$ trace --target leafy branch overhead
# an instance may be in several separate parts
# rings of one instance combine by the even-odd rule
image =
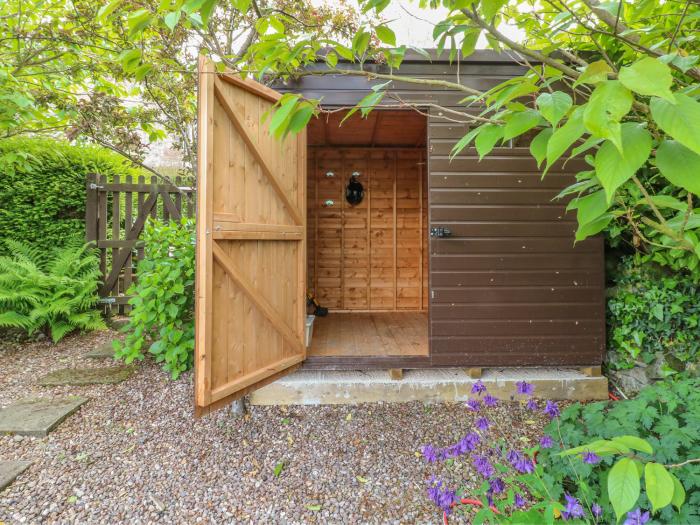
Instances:
[[[360,1],[361,11],[374,17],[361,23],[350,39],[319,37],[289,26],[286,14],[269,11],[256,22],[258,37],[232,65],[239,70],[263,80],[296,78],[311,75],[360,75],[372,81],[366,97],[350,110],[365,115],[391,99],[391,87],[398,81],[449,89],[466,94],[459,108],[442,108],[445,118],[465,125],[465,134],[452,151],[453,158],[472,145],[480,157],[505,144],[528,145],[544,176],[557,170],[573,156],[581,157],[589,165],[561,195],[578,220],[577,241],[604,231],[674,268],[687,268],[699,275],[700,249],[700,211],[695,207],[700,189],[700,75],[697,36],[700,7],[696,2],[615,2],[548,0],[537,4],[528,0],[421,0],[421,8],[447,8],[447,16],[434,27],[436,51],[454,61],[465,59],[482,40],[492,49],[509,54],[521,67],[522,74],[481,92],[459,78],[451,81],[401,75],[401,64],[409,51],[430,57],[425,51],[402,45],[381,14],[392,0]],[[318,102],[290,96],[282,99],[273,118],[275,136],[298,131],[319,109]],[[188,16],[205,25],[218,8],[212,0],[173,3],[174,10],[162,15],[163,23]],[[260,9],[253,1],[236,4],[243,13]],[[517,39],[509,37],[506,24],[521,34]]]

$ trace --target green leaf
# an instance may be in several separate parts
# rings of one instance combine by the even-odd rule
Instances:
[[[495,124],[486,124],[481,127],[481,131],[477,136],[475,142],[475,146],[480,158],[480,160],[492,150],[495,145],[503,136],[503,127]]]
[[[270,123],[269,130],[270,134],[278,137],[285,133],[286,129],[284,125],[288,120],[293,110],[294,110],[301,95],[289,95],[291,96],[284,95],[280,100],[280,104],[273,116]]]
[[[380,41],[391,46],[396,46],[396,37],[394,31],[385,25],[380,25],[375,28],[376,34]]]
[[[606,81],[596,87],[585,107],[583,121],[586,128],[590,133],[598,137],[610,140],[622,152],[622,140],[620,136],[620,119],[630,111],[634,100],[631,92],[618,81]]]
[[[573,112],[565,124],[559,128],[553,133],[548,142],[546,155],[547,165],[545,170],[545,174],[557,160],[585,133],[585,129],[582,118],[584,110],[583,107],[578,107]]]
[[[531,141],[530,148],[531,155],[535,158],[538,168],[540,167],[546,156],[547,146],[549,140],[553,133],[553,128],[545,128]]]
[[[333,53],[332,51],[327,53],[325,58],[328,65],[331,69],[333,69],[337,66],[338,60],[338,56],[334,51]]]
[[[651,307],[651,312],[654,317],[660,321],[663,322],[664,318],[664,305],[662,304],[658,304],[658,303]]]
[[[172,31],[177,25],[181,16],[181,10],[176,10],[178,11],[173,11],[164,16],[164,21],[165,25]]]
[[[368,481],[367,479],[363,477],[358,475],[357,477],[356,475],[356,480],[361,483],[367,483]]]
[[[663,176],[675,185],[681,187],[694,194],[700,195],[700,156],[678,142],[671,140],[664,140],[657,149],[656,154],[656,165]]]
[[[508,0],[481,0],[480,4],[481,8],[484,18],[488,21],[492,19],[498,12],[502,7],[508,3]]]
[[[483,126],[481,126],[471,130],[458,141],[452,149],[450,153],[450,159],[452,159],[461,152],[464,148],[468,146],[471,142],[482,130]]]
[[[681,144],[700,155],[700,104],[689,96],[680,94],[673,95],[677,104],[672,104],[666,100],[655,97],[651,99],[650,106],[652,116],[654,120],[663,131],[670,135]]]
[[[522,134],[538,125],[541,119],[539,112],[535,110],[529,109],[529,110],[518,112],[509,117],[508,118],[503,131],[503,141],[508,140]]]
[[[279,477],[283,470],[285,465],[283,461],[278,461],[280,462],[277,462],[274,468],[273,473],[275,477]]]
[[[302,103],[299,108],[295,111],[290,120],[287,128],[287,132],[296,133],[305,127],[314,114],[314,107],[310,104],[306,103]]]
[[[367,49],[370,42],[371,34],[364,30],[359,30],[355,35],[352,41],[352,49],[355,54],[359,56],[363,55]]]
[[[468,57],[475,51],[481,31],[478,29],[472,29],[464,33],[464,37],[461,48],[462,58]]]
[[[318,504],[307,504],[306,507],[308,510],[316,512],[321,510],[322,509],[322,505]]]
[[[537,105],[542,116],[555,128],[560,120],[564,117],[571,107],[573,102],[571,96],[566,93],[558,91],[551,93],[546,92],[539,95],[537,99]]]
[[[97,21],[103,21],[113,13],[116,9],[122,2],[124,0],[113,0],[108,3],[102,6],[98,11],[96,17]]]
[[[607,483],[608,493],[609,498],[615,512],[618,522],[627,512],[633,508],[639,497],[640,493],[640,481],[638,471],[632,459],[624,457],[615,463],[609,472]]]
[[[624,435],[622,436],[613,437],[612,441],[616,442],[621,443],[631,449],[640,451],[649,454],[653,454],[653,449],[651,445],[645,439],[630,435]]]
[[[649,132],[640,125],[633,123],[626,123],[621,126],[622,143],[624,154],[610,141],[606,141],[597,152],[594,163],[597,177],[605,190],[609,203],[611,203],[616,190],[623,184],[632,177],[648,158],[651,152],[652,138]]]
[[[252,0],[231,0],[231,2],[232,6],[240,12],[244,14],[248,11],[252,3]]]
[[[619,81],[630,90],[645,96],[655,96],[663,98],[675,105],[675,100],[670,90],[673,80],[670,67],[655,58],[651,57],[646,57],[629,66],[621,68],[618,75]]]
[[[678,478],[674,475],[670,474],[671,478],[672,478],[674,490],[673,495],[671,502],[674,507],[679,510],[685,501],[686,495],[685,489]]]
[[[576,86],[582,83],[592,84],[596,84],[607,80],[608,74],[612,73],[612,70],[608,64],[603,60],[599,60],[591,63],[587,66],[577,80],[575,81],[574,86]]]
[[[152,18],[150,12],[144,9],[140,9],[133,12],[127,17],[128,37],[131,39],[141,33],[144,29],[150,25]]]
[[[687,204],[682,202],[675,198],[671,196],[665,195],[656,195],[654,196],[650,196],[650,199],[653,204],[659,208],[666,208],[675,209],[681,211],[685,211],[687,208]],[[637,201],[635,205],[649,205],[645,197]]]
[[[673,498],[674,488],[673,480],[670,474],[664,466],[658,463],[650,462],[645,465],[645,482],[646,494],[652,505],[653,512],[665,507],[670,504]]]

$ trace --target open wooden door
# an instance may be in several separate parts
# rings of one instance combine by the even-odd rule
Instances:
[[[261,124],[261,116],[281,97],[278,93],[254,81],[216,72],[210,60],[199,59],[197,222],[195,385],[195,407],[198,416],[224,405],[296,368],[305,357],[305,244],[306,132],[287,137],[282,143],[270,136],[266,125]]]

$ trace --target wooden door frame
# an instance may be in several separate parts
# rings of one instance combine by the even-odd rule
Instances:
[[[430,196],[429,185],[430,173],[429,130],[430,118],[427,114],[427,108],[418,107],[421,111],[425,111],[424,117],[426,121],[425,136],[426,141],[425,146],[409,148],[407,147],[389,148],[358,146],[357,149],[422,150],[424,155],[425,184],[423,186],[423,191],[427,191],[427,220],[422,226],[428,237],[427,247],[428,271],[428,299],[427,303],[428,325],[428,354],[424,356],[313,356],[308,355],[300,367],[305,370],[355,370],[359,368],[368,369],[409,368],[415,369],[432,367],[432,345],[430,315],[431,289],[432,291],[430,264],[431,264],[429,235],[431,219],[430,214]],[[348,107],[339,105],[322,105],[324,109],[333,110]],[[379,107],[373,111],[391,110],[396,108],[384,108]],[[308,217],[308,203],[304,213]],[[308,278],[306,265],[305,282]],[[352,146],[341,146],[345,148],[352,148]],[[317,147],[307,145],[307,148]]]

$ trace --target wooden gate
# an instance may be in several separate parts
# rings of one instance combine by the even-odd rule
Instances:
[[[197,241],[196,290],[195,411],[200,415],[229,402],[295,368],[305,357],[304,337],[306,248],[305,244],[306,136],[304,131],[281,142],[271,137],[261,118],[280,97],[278,93],[253,81],[226,74],[217,74],[212,63],[202,58],[199,63]]]
[[[152,176],[148,182],[142,175],[135,181],[129,175],[122,180],[117,174],[110,183],[105,176],[90,174],[87,181],[86,216],[86,241],[94,243],[100,252],[100,266],[103,283],[98,290],[102,303],[114,305],[122,312],[130,297],[126,293],[136,277],[137,262],[144,257],[144,245],[139,239],[148,217],[179,220],[184,213],[188,217],[194,217],[194,188],[183,185],[179,177],[175,179],[175,185],[165,183]]]

